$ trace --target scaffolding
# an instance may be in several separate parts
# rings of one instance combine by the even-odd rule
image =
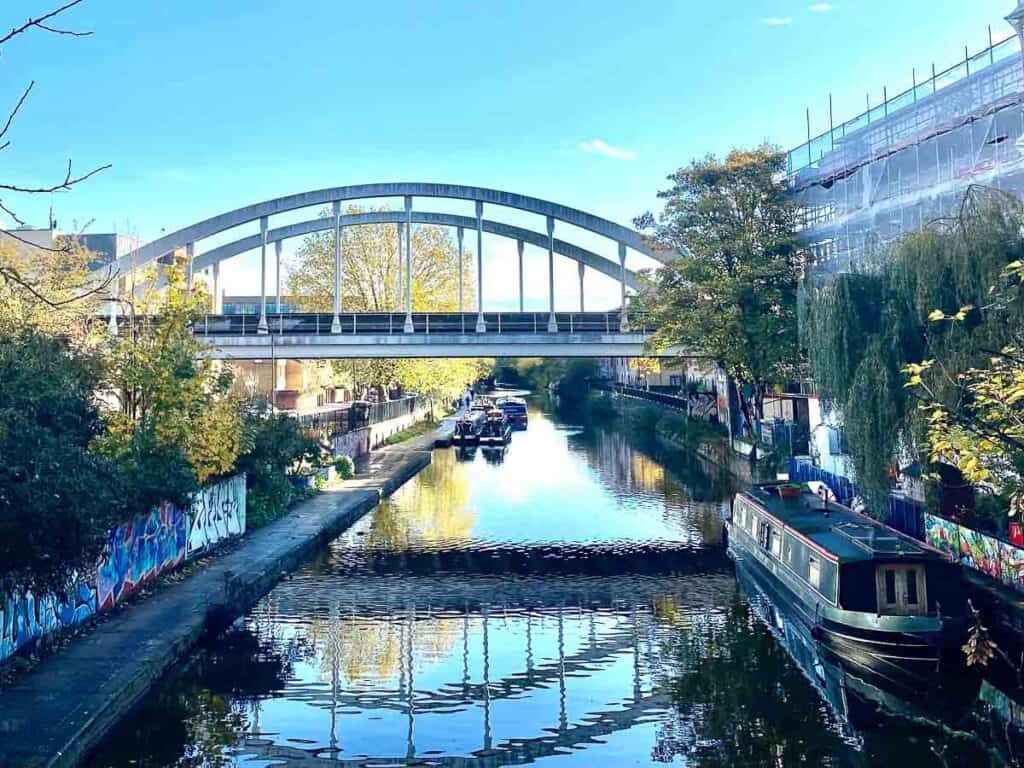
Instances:
[[[812,253],[818,273],[843,272],[866,267],[869,256],[904,234],[955,211],[969,185],[990,186],[1024,198],[1024,71],[1017,37],[1010,37],[973,56],[966,54],[958,64],[932,76],[892,98],[793,149],[788,155],[788,175],[800,208],[799,228]]]

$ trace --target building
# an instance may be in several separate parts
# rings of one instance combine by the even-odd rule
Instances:
[[[868,269],[889,243],[929,222],[954,214],[970,185],[984,185],[1024,198],[1024,69],[1018,37],[1011,35],[993,43],[991,33],[988,47],[937,72],[935,68],[924,78],[913,72],[912,86],[798,146],[788,152],[788,175],[799,207],[801,236],[813,255],[808,278],[814,281],[857,269]],[[833,474],[852,480],[852,466],[847,455],[842,416],[812,393],[807,403],[810,428],[809,457],[817,467]],[[1024,1],[1014,13],[1024,20]]]

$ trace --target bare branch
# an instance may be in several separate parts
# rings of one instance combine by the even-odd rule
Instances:
[[[42,29],[57,34],[78,36],[92,34],[90,33],[75,33],[47,27],[44,23],[73,7],[81,3],[84,0],[72,0],[62,6],[39,17],[34,19],[30,18],[20,27],[12,28],[10,32],[0,38],[0,47],[11,39],[33,27]]]
[[[48,297],[39,291],[31,281],[25,278],[14,268],[8,265],[0,265],[0,280],[6,280],[15,284],[27,291],[38,300],[52,309],[58,309],[102,292],[106,291],[114,280],[115,276],[112,270],[108,268],[107,274],[103,280],[83,292],[61,300],[55,300]]]
[[[10,238],[30,247],[46,252],[58,254],[70,253],[70,244],[60,248],[54,248],[42,245],[31,241],[21,236],[10,230],[0,228],[0,232],[5,236]]]
[[[33,79],[29,84],[13,109],[9,114],[3,127],[0,131],[0,138],[2,138],[8,131],[15,117],[25,101],[35,84]],[[10,142],[6,142],[0,149],[5,148]]]
[[[0,200],[0,210],[7,214],[17,225],[22,226],[26,226],[26,222],[19,218],[17,214],[4,204]]]
[[[46,31],[59,35],[79,37],[90,36],[94,33],[91,31],[82,31],[68,30],[51,27],[37,22],[35,26]]]
[[[29,194],[43,194],[63,190],[69,190],[73,186],[99,173],[112,167],[111,163],[96,168],[78,177],[72,178],[71,161],[69,158],[67,172],[65,178],[62,182],[48,187],[41,187],[35,188],[23,187],[16,185],[0,184],[0,190]]]

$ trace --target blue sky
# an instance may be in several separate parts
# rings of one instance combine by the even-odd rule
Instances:
[[[95,36],[71,40],[32,32],[3,49],[0,101],[12,104],[29,78],[38,81],[11,134],[13,145],[1,157],[5,181],[45,182],[59,176],[69,155],[80,169],[109,162],[114,168],[53,201],[59,223],[66,230],[95,218],[88,231],[122,230],[146,238],[250,202],[325,186],[385,180],[446,181],[506,189],[562,202],[628,224],[633,216],[657,205],[655,194],[670,171],[697,156],[766,140],[792,147],[805,137],[804,110],[810,106],[814,130],[827,129],[827,96],[833,92],[837,121],[862,109],[866,91],[876,103],[886,83],[891,95],[909,84],[911,68],[942,67],[985,44],[990,23],[998,39],[1010,31],[1002,20],[1013,0],[734,0],[730,3],[588,0],[357,3],[344,1],[183,0],[167,3],[85,0],[62,23],[95,30]],[[8,0],[0,11],[0,26],[10,27],[48,3],[43,0]],[[49,200],[6,199],[32,223],[44,224]],[[254,286],[251,268],[242,263],[233,279],[240,289]],[[559,267],[559,285],[574,286],[575,269]]]

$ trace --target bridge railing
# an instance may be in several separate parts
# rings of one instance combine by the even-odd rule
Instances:
[[[549,332],[550,312],[484,312],[483,316],[488,334],[541,334]],[[287,335],[331,335],[334,316],[330,313],[285,313],[267,315],[267,331],[272,334]],[[340,335],[368,334],[381,335],[404,334],[406,313],[340,313]],[[619,333],[621,329],[621,312],[555,312],[557,333]],[[477,313],[412,313],[413,332],[419,334],[475,334],[478,317]],[[196,322],[194,328],[197,335],[222,336],[254,335],[259,333],[259,316],[255,314],[206,315]],[[646,334],[654,330],[648,315],[638,313],[628,315],[628,332]]]

